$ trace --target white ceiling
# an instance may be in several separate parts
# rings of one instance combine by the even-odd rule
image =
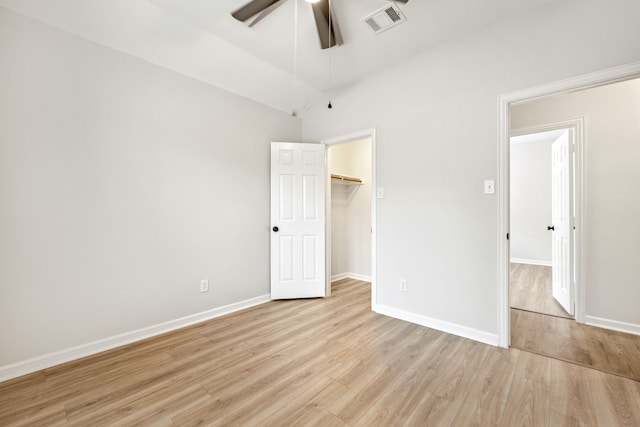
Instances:
[[[398,3],[408,21],[380,35],[374,35],[361,20],[366,15],[389,4],[387,0],[331,0],[345,42],[342,46],[325,50],[320,49],[310,5],[301,0],[289,0],[252,28],[230,17],[230,12],[245,4],[246,0],[0,0],[0,5],[83,37],[201,80],[284,111],[298,109],[333,88],[349,84],[377,71],[434,47],[469,34],[553,0],[411,0],[406,4]],[[296,5],[298,29],[295,37]],[[299,81],[294,84],[294,71]],[[294,38],[298,46],[294,50]]]

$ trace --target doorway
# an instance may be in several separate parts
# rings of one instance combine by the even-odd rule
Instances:
[[[371,144],[370,138],[356,140],[333,145],[328,147],[328,167],[330,175],[331,191],[331,260],[331,282],[349,278],[371,282],[371,166],[370,162]]]
[[[629,252],[636,247],[639,228],[632,222],[621,220],[639,202],[634,184],[637,180],[638,152],[635,148],[640,129],[637,123],[638,99],[635,94],[640,92],[640,79],[627,79],[611,84],[523,101],[509,107],[509,130],[513,133],[529,134],[541,130],[541,123],[547,123],[571,117],[584,117],[585,127],[577,120],[577,128],[588,144],[587,150],[581,142],[576,152],[577,188],[574,204],[578,206],[575,235],[577,243],[574,249],[578,262],[576,287],[582,296],[577,298],[577,317],[583,316],[580,321],[537,310],[510,310],[510,346],[525,351],[535,353],[637,380],[640,376],[635,363],[638,359],[640,336],[637,331],[637,307],[625,301],[637,301],[637,283],[633,262],[638,257]],[[509,192],[506,221],[510,228],[507,250],[511,260],[536,256],[522,254],[518,238],[524,235],[517,225],[517,180],[514,175],[518,166],[513,156],[519,150],[509,140],[506,148],[509,153],[508,178],[503,185]],[[535,162],[534,153],[529,151],[526,159],[532,166]],[[588,160],[589,170],[585,168],[584,157]],[[558,226],[554,219],[549,227]],[[589,220],[588,229],[585,222],[587,216]],[[590,200],[585,204],[585,194]],[[601,210],[607,215],[597,215]]]
[[[509,303],[512,315],[513,309],[572,319],[575,313],[574,228],[576,210],[573,196],[574,191],[575,147],[583,144],[574,142],[582,122],[577,119],[570,128],[564,123],[539,126],[534,129],[513,130],[510,142],[510,260]]]
[[[499,197],[498,204],[499,219],[498,226],[499,268],[498,272],[499,288],[499,345],[507,348],[510,344],[510,340],[509,281],[510,248],[509,173],[509,143],[511,126],[522,126],[512,118],[512,109],[525,105],[529,105],[530,101],[542,102],[559,96],[580,93],[591,93],[584,89],[599,89],[613,83],[628,81],[640,76],[640,63],[634,63],[565,80],[504,95],[499,97],[499,182],[503,184],[498,186]],[[586,322],[603,326],[617,325],[618,330],[623,329],[620,324],[628,330],[633,330],[622,322],[612,321],[602,316],[603,321],[598,317],[585,315],[585,272],[587,268],[585,263],[586,249],[585,240],[586,227],[584,219],[577,216],[576,221],[576,240],[574,248],[576,263],[574,272],[576,279],[576,321],[582,324]],[[586,173],[583,167],[584,161],[580,157],[576,173],[575,203],[579,214],[585,212],[585,190],[582,186]],[[553,111],[548,109],[535,112],[535,117],[539,120]],[[626,111],[614,103],[607,111]],[[622,293],[631,292],[624,282],[620,287]],[[597,253],[602,248],[590,246],[590,252]],[[580,108],[596,105],[592,103],[581,103]],[[597,175],[600,170],[592,168],[590,174]],[[608,173],[615,172],[615,168],[604,168]],[[594,284],[590,281],[590,289],[597,287],[599,283]],[[611,262],[605,267],[617,274],[615,269],[611,270]],[[600,207],[615,206],[611,204],[599,204]],[[590,216],[590,227],[594,216]],[[615,247],[609,251],[617,253]],[[590,183],[595,182],[590,178]]]
[[[322,141],[327,147],[327,179],[326,224],[327,247],[326,262],[327,271],[326,295],[331,296],[331,284],[340,280],[351,279],[366,281],[371,283],[372,308],[375,307],[376,284],[375,215],[376,210],[375,187],[375,131],[370,129]]]

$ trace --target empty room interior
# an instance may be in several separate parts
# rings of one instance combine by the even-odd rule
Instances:
[[[379,426],[640,426],[640,244],[640,2],[633,0],[397,0],[114,0],[0,0],[0,426],[262,425]]]

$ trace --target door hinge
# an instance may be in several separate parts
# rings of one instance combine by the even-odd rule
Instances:
[[[509,233],[506,234],[506,239],[509,240]]]

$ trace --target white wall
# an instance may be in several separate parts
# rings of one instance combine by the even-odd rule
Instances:
[[[302,136],[299,119],[94,43],[89,42],[0,8],[0,255],[0,368],[66,349],[267,294],[269,290],[269,141],[298,139]],[[199,293],[199,281],[208,277],[211,289],[209,293]]]
[[[483,195],[483,180],[498,176],[497,98],[502,94],[618,65],[640,60],[640,26],[636,23],[640,12],[640,2],[633,0],[568,0],[560,2],[551,2],[542,8],[422,54],[347,88],[336,90],[331,96],[333,107],[330,111],[323,102],[314,105],[303,116],[304,140],[322,140],[363,129],[376,128],[378,186],[385,187],[385,197],[377,204],[377,275],[378,287],[376,309],[485,341],[497,343],[498,323],[498,296],[497,197]],[[398,283],[401,278],[407,279],[408,292],[400,292]]]
[[[637,263],[640,258],[640,123],[640,79],[625,82],[529,102],[512,107],[512,127],[525,127],[583,117],[585,124],[585,151],[586,249],[585,313],[588,322],[611,326],[611,321],[634,325],[640,334],[640,311],[637,306],[640,299]]]
[[[370,279],[371,275],[371,142],[369,138],[361,140],[329,146],[328,162],[330,173],[360,178],[364,184],[359,186],[346,186],[338,184],[332,184],[331,253],[331,270],[332,277],[341,277],[345,275],[357,278]]]
[[[510,148],[510,253],[512,261],[546,265],[551,265],[552,233],[546,229],[551,223],[551,145],[554,139],[547,139],[530,142],[523,142],[517,137],[512,137]]]

